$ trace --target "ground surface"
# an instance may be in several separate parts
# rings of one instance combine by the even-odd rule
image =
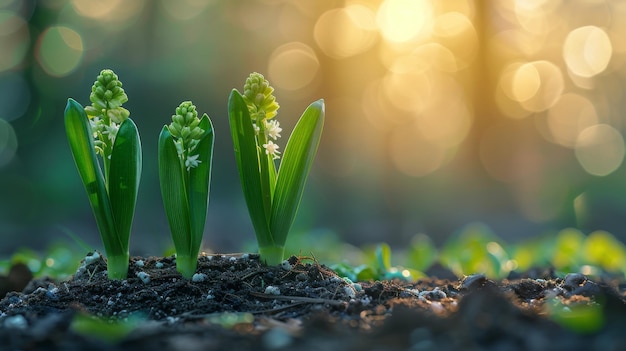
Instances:
[[[185,280],[176,271],[174,258],[132,258],[128,280],[108,281],[102,257],[89,257],[72,279],[62,282],[34,279],[22,293],[10,292],[0,302],[0,350],[339,350],[626,350],[626,300],[619,282],[588,278],[580,274],[570,274],[562,280],[549,271],[529,272],[510,280],[493,281],[477,275],[457,279],[444,272],[432,273],[453,279],[430,278],[413,283],[395,281],[350,283],[340,278],[331,270],[313,260],[293,257],[283,267],[265,267],[255,255],[217,256],[200,257],[196,281]],[[94,315],[112,321],[98,323]]]

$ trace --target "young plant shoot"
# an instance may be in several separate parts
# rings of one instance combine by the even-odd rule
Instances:
[[[126,279],[129,262],[129,241],[142,165],[141,145],[136,125],[129,117],[130,113],[122,106],[128,99],[116,74],[112,70],[106,69],[101,71],[93,85],[90,97],[92,105],[84,108],[77,102],[70,98],[65,109],[65,122],[66,132],[74,159],[89,199],[106,252],[108,277],[112,279]],[[100,156],[100,164],[96,155]]]
[[[229,121],[234,145],[236,161],[247,206],[257,238],[261,258],[269,265],[277,265],[283,261],[285,241],[296,215],[308,175],[320,141],[324,119],[324,101],[319,100],[309,105],[297,123],[281,156],[277,142],[282,129],[274,118],[279,107],[272,94],[274,90],[260,73],[252,73],[245,82],[243,95],[234,88],[229,97]],[[280,159],[280,165],[277,171],[275,163]]]
[[[160,134],[158,148],[159,178],[164,206],[176,251],[176,262],[177,270],[187,279],[191,279],[197,268],[197,261],[205,225],[207,210],[214,137],[212,122],[206,114],[199,120],[195,106],[189,101],[184,101],[176,110],[176,114],[172,116],[171,124],[164,126]]]

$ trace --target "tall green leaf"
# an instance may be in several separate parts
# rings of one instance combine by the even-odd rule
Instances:
[[[309,105],[296,125],[288,141],[279,169],[276,182],[276,187],[272,204],[270,228],[275,244],[284,245],[288,233],[295,218],[300,202],[308,175],[320,141],[324,119],[324,100],[319,100]]]
[[[229,97],[228,108],[229,106],[229,121],[235,152],[235,156],[242,186],[244,196],[255,231],[260,246],[269,246],[273,245],[274,241],[269,229],[269,224],[267,220],[269,217],[264,201],[264,194],[262,188],[262,182],[260,176],[260,162],[257,151],[257,147],[255,139],[255,132],[250,119],[248,109],[240,93],[234,88]]]
[[[174,140],[167,127],[168,126],[164,126],[159,137],[158,152],[158,156],[159,175],[162,197],[168,221],[177,252],[183,252],[188,255],[191,251],[192,246],[189,239],[189,234],[191,231],[191,226],[189,220],[189,207],[182,168],[178,155]]]
[[[204,230],[207,213],[213,150],[214,140],[214,134],[212,122],[205,113],[201,120],[199,127],[205,131],[195,149],[198,153],[200,162],[197,166],[190,169],[189,174],[189,187],[188,191],[190,215],[191,235],[191,248],[193,253],[197,253],[199,250]]]
[[[129,243],[130,234],[136,202],[142,166],[142,161],[141,146],[137,128],[134,122],[130,118],[122,122],[116,136],[111,156],[109,174],[109,196],[114,219],[118,235],[119,245],[127,251]]]
[[[121,254],[124,250],[119,244],[109,199],[103,175],[96,157],[93,139],[93,133],[87,116],[82,105],[70,98],[66,106],[65,113],[65,124],[66,132],[74,160],[88,195],[88,196],[106,252],[114,254]]]

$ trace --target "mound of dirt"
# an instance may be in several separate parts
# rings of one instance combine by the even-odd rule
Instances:
[[[66,281],[57,282],[47,279],[32,280],[22,293],[10,292],[0,302],[0,350],[276,350],[454,350],[617,350],[626,349],[626,301],[623,287],[616,281],[594,279],[575,273],[559,279],[550,271],[536,271],[499,281],[490,280],[481,274],[456,279],[425,278],[416,282],[390,281],[351,282],[338,276],[334,271],[312,259],[292,257],[281,266],[271,267],[262,265],[257,254],[200,256],[196,274],[191,281],[182,278],[176,270],[174,257],[132,257],[127,280],[111,281],[107,279],[105,261],[98,253],[87,257],[74,276]]]

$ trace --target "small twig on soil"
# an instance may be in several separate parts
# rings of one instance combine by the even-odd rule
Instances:
[[[305,303],[316,303],[327,304],[335,306],[340,306],[344,304],[344,301],[330,300],[328,299],[314,298],[295,296],[276,295],[260,293],[256,292],[250,292],[249,294],[256,297],[267,298],[267,299],[286,300],[297,301]]]

